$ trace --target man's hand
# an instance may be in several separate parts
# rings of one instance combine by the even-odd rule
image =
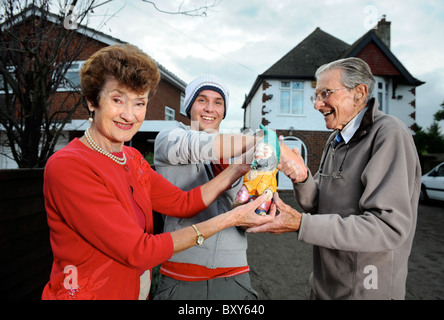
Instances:
[[[266,232],[274,234],[278,234],[297,231],[299,230],[302,214],[288,205],[283,202],[280,198],[277,192],[275,192],[273,198],[274,202],[271,206],[270,212],[275,210],[279,211],[279,214],[275,216],[274,220],[256,227],[253,227],[246,230],[248,232],[255,233]]]
[[[289,147],[282,143],[280,146],[281,150],[281,158],[278,167],[279,170],[283,172],[291,179],[293,183],[299,183],[303,182],[307,179],[308,175],[308,170],[298,148],[294,148],[292,151]]]
[[[233,174],[230,175],[233,182],[233,183],[238,179],[246,174],[250,169],[250,165],[243,163],[240,164],[233,162],[224,170],[226,170]]]

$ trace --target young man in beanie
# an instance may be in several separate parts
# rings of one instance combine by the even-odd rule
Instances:
[[[186,86],[185,106],[187,114],[191,121],[191,128],[180,123],[172,130],[160,132],[156,138],[154,162],[158,172],[175,185],[184,190],[188,190],[203,184],[210,180],[228,165],[225,159],[240,155],[253,147],[257,140],[255,136],[219,134],[219,127],[226,114],[229,103],[229,91],[225,84],[214,75],[203,75],[194,80]],[[257,294],[251,287],[246,253],[247,239],[244,230],[233,227],[225,230],[207,239],[202,244],[199,240],[196,246],[175,255],[161,266],[162,281],[154,299],[172,299],[176,300],[189,299],[207,299],[211,300],[228,299],[257,299]],[[191,219],[179,219],[164,215],[164,231],[168,232],[204,221],[232,209],[232,203],[242,183],[242,178],[205,210]],[[202,240],[197,229],[196,237]]]

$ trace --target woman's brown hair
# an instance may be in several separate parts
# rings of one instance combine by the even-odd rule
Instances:
[[[109,77],[113,77],[123,86],[138,93],[149,91],[154,91],[160,80],[160,74],[156,62],[145,53],[133,45],[127,44],[118,44],[103,48],[92,55],[84,64],[81,70],[81,82],[80,84],[82,92],[87,101],[98,107],[100,93],[106,81]]]

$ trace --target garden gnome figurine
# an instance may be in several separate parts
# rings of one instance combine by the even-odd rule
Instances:
[[[280,156],[280,150],[279,141],[275,132],[266,128],[262,125],[259,126],[264,132],[264,140],[258,144],[254,153],[254,159],[251,165],[251,169],[245,175],[243,179],[243,185],[237,194],[233,206],[235,207],[246,202],[251,201],[265,193],[267,194],[267,198],[266,202],[256,209],[256,213],[262,215],[266,215],[271,205],[273,195],[277,188],[276,174]]]

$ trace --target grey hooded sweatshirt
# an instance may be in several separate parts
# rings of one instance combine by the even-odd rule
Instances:
[[[212,152],[213,141],[217,134],[210,134],[200,131],[191,130],[188,126],[178,123],[176,128],[159,132],[155,142],[155,149],[154,162],[156,171],[172,183],[183,190],[188,191],[205,183],[212,179],[213,175],[210,164],[210,160],[216,160]],[[200,246],[195,246],[174,255],[169,261],[175,262],[195,264],[210,268],[226,268],[247,266],[247,237],[244,231],[235,227],[230,227],[205,240],[204,244]],[[230,189],[225,192],[205,210],[192,218],[181,219],[164,215],[164,232],[171,232],[204,221],[232,209],[232,204],[238,191],[242,185],[242,177]]]

